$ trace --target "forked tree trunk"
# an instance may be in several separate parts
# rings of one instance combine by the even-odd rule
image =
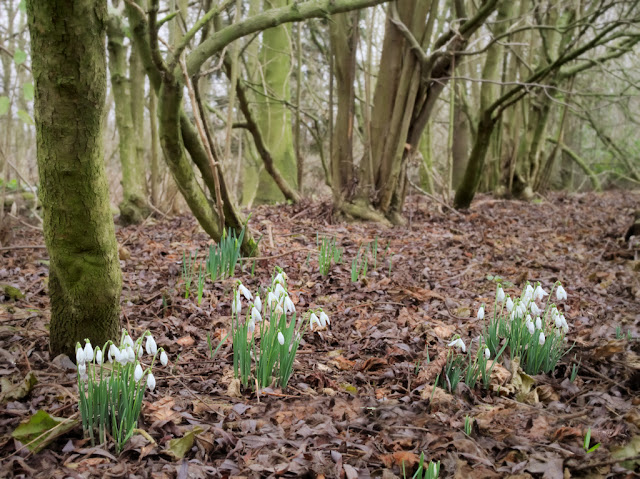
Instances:
[[[116,339],[119,326],[119,303],[121,287],[121,275],[103,155],[102,132],[106,86],[105,23],[107,16],[106,0],[28,0],[27,5],[32,53],[32,66],[35,82],[35,114],[37,138],[37,154],[44,215],[43,229],[50,260],[49,292],[51,300],[50,346],[52,358],[60,353],[73,354],[76,342],[89,338],[94,345],[101,345],[109,339]]]

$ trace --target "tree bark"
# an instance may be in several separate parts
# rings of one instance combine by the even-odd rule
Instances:
[[[107,181],[103,158],[102,129],[106,87],[105,26],[107,7],[105,0],[28,0],[27,5],[32,53],[32,66],[35,82],[35,117],[37,137],[37,153],[44,214],[44,235],[50,258],[49,292],[51,300],[50,348],[52,357],[62,353],[72,355],[77,341],[89,338],[94,345],[101,345],[109,339],[116,339],[119,325],[119,302],[121,287],[121,276],[113,222],[110,211]]]

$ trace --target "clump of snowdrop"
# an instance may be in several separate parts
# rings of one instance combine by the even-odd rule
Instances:
[[[320,309],[310,312],[309,326],[302,318],[302,314],[298,319],[295,305],[288,292],[287,275],[281,268],[276,267],[271,283],[262,293],[263,301],[257,292],[254,296],[240,281],[234,291],[232,303],[232,328],[235,378],[239,378],[244,387],[248,386],[253,375],[259,388],[270,386],[274,382],[284,389],[287,385],[293,370],[293,363],[303,334],[308,326],[313,331],[317,329],[326,329],[329,323],[329,317]],[[242,316],[242,297],[248,302],[246,316]]]
[[[93,348],[89,340],[85,340],[84,348],[79,342],[76,346],[76,359],[78,375],[79,407],[84,432],[95,445],[95,432],[99,443],[106,443],[107,433],[114,438],[118,454],[133,434],[141,409],[145,386],[152,392],[157,384],[152,370],[159,353],[159,360],[162,366],[168,365],[168,357],[165,351],[158,346],[150,332],[146,332],[134,342],[126,330],[122,334],[119,345],[109,341],[102,347]],[[146,349],[147,357],[143,356]]]
[[[550,373],[555,369],[557,363],[568,351],[565,346],[569,326],[565,317],[558,311],[557,306],[549,301],[543,305],[545,298],[552,298],[554,288],[557,301],[567,300],[567,293],[559,282],[555,283],[551,292],[547,292],[540,283],[532,285],[527,282],[519,298],[512,299],[505,294],[500,284],[497,288],[493,314],[485,325],[483,335],[491,354],[495,356],[501,348],[506,347],[511,358],[518,357],[522,367],[527,374]]]

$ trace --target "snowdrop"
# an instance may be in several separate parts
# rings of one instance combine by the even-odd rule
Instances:
[[[485,359],[489,359],[490,357],[490,352],[489,348],[486,347],[484,350],[484,355]]]
[[[561,301],[567,299],[567,294],[565,290],[562,286],[563,285],[558,285],[558,287],[556,291],[556,296],[557,300]]]
[[[538,340],[540,346],[544,345],[545,343],[545,337],[544,332],[541,331]]]
[[[286,291],[282,285],[283,284],[278,283],[275,288],[274,293],[275,297],[279,299],[287,294]]]
[[[262,303],[260,298],[259,295],[256,295],[254,303],[254,307],[260,312],[262,311]]]
[[[162,365],[162,366],[166,366],[168,363],[168,357],[165,351],[163,350],[162,349],[160,356],[160,361]]]
[[[248,332],[252,335],[253,335],[256,325],[255,327],[255,322],[252,318],[248,320],[247,326]]]
[[[325,327],[330,324],[330,322],[329,318],[324,311],[320,311],[319,318],[322,327]]]
[[[134,373],[134,378],[136,382],[139,382],[143,375],[143,371],[141,366],[140,363],[138,363],[135,368]]]
[[[274,284],[278,283],[279,284],[285,284],[287,277],[286,273],[285,273],[281,271],[276,276],[273,281]]]
[[[94,357],[94,352],[92,347],[89,341],[87,339],[86,342],[84,349],[84,358],[86,362],[92,362]]]
[[[271,310],[274,306],[274,304],[278,303],[278,299],[275,294],[271,291],[269,291],[267,298],[267,304]]]
[[[542,322],[540,317],[537,317],[535,321],[535,323],[536,329],[541,330],[542,328]]]
[[[532,302],[530,306],[531,313],[535,316],[539,316],[542,312],[539,308],[535,302]]]
[[[277,338],[280,345],[284,345],[285,339],[283,333],[279,331],[277,335]]]
[[[240,316],[242,307],[241,303],[241,299],[239,290],[236,290],[234,294],[234,298],[233,299],[231,308],[232,310],[232,314],[234,314],[238,317]]]
[[[150,372],[147,378],[147,386],[150,391],[152,391],[154,390],[156,385],[156,381],[154,375]]]
[[[126,346],[128,345],[129,346],[133,347],[134,343],[132,339],[127,331],[124,332],[125,335],[122,341],[122,344]]]
[[[111,344],[109,348],[108,355],[108,359],[110,363],[111,363],[115,362],[113,361],[120,362],[119,358],[120,358],[121,353],[119,349],[115,344]]]
[[[254,298],[253,297],[250,291],[240,282],[238,284],[238,291],[249,301],[250,301]]]
[[[295,306],[292,300],[291,300],[289,296],[286,296],[284,300],[284,309],[285,313],[289,314],[295,312]]]
[[[525,302],[528,302],[533,298],[534,294],[534,288],[528,282],[523,295],[523,299],[525,299]]]
[[[561,328],[565,335],[566,334],[567,334],[569,330],[569,328],[564,315],[560,315],[561,324]]]
[[[80,346],[79,342],[76,347],[76,364],[79,365],[84,364],[86,361],[86,357],[84,351],[84,349]]]
[[[506,307],[507,311],[510,312],[513,310],[514,304],[510,296],[507,296]]]
[[[535,328],[533,323],[529,317],[529,320],[526,322],[526,326],[530,334],[533,335],[535,332]]]
[[[251,311],[251,319],[255,322],[259,322],[263,319],[262,318],[260,311],[254,306]]]
[[[103,363],[103,354],[100,348],[96,348],[95,359],[97,364],[100,365]]]
[[[536,300],[543,300],[545,296],[549,295],[548,294],[548,293],[544,291],[544,290],[538,282],[533,294],[533,298]]]
[[[319,319],[316,314],[312,312],[310,316],[310,328],[313,332],[314,328],[314,324],[317,328],[318,329],[322,329],[323,327],[320,322]]]
[[[151,335],[147,335],[146,343],[145,348],[148,355],[153,356],[157,353],[158,348],[156,343],[154,339]]]
[[[78,372],[80,376],[81,379],[86,380],[88,376],[87,375],[87,364],[84,362],[78,364]]]
[[[505,298],[505,294],[501,286],[499,284],[497,288],[496,297],[497,301],[501,303],[503,302]]]
[[[484,319],[485,313],[484,309],[484,305],[480,307],[477,313],[477,319],[482,320]]]
[[[461,349],[463,353],[466,352],[466,347],[464,343],[460,337],[459,337],[448,343],[448,345],[446,346]]]

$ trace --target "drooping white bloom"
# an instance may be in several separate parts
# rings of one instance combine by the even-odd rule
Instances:
[[[532,322],[532,318],[530,314],[527,314],[525,318],[525,321],[528,322]]]
[[[525,304],[522,302],[518,301],[518,303],[516,307],[516,312],[517,310],[518,317],[523,317],[527,311]]]
[[[253,299],[253,297],[250,291],[241,283],[239,283],[238,286],[238,291],[249,301]]]
[[[239,317],[240,316],[242,307],[240,293],[237,289],[234,294],[234,296],[231,307],[232,311],[232,314],[234,314]]]
[[[489,348],[485,348],[484,353],[485,358],[488,359],[490,358],[490,352]]]
[[[529,316],[529,320],[526,322],[526,326],[530,334],[533,335],[535,332],[535,327]]]
[[[284,310],[286,314],[289,314],[295,312],[295,306],[293,302],[289,296],[286,296],[284,300]]]
[[[482,320],[483,320],[485,315],[484,306],[481,306],[478,311],[477,314],[477,319]]]
[[[260,312],[262,311],[262,303],[260,298],[259,295],[256,295],[254,303],[254,307]]]
[[[538,341],[541,346],[545,344],[545,337],[544,332],[541,331],[540,334],[539,339]]]
[[[134,343],[127,331],[125,331],[124,336],[122,343],[122,345],[127,346],[127,345],[133,347]]]
[[[539,316],[542,312],[539,308],[535,302],[532,302],[530,306],[531,313],[535,316]]]
[[[321,311],[319,315],[319,319],[322,326],[323,327],[325,327],[330,324],[330,320],[326,313],[323,311]]]
[[[86,360],[84,350],[81,346],[80,343],[77,343],[76,348],[76,363],[77,365],[84,364]]]
[[[496,297],[497,301],[501,303],[503,302],[505,298],[505,294],[501,286],[499,284],[497,288]]]
[[[168,363],[168,357],[165,351],[163,350],[162,349],[160,356],[160,364],[161,362],[162,366],[166,366]]]
[[[118,362],[119,362],[120,351],[118,347],[114,344],[112,343],[109,348],[108,355],[108,359],[111,364],[114,360]]]
[[[151,335],[148,335],[146,341],[145,348],[148,355],[152,356],[156,354],[158,349],[156,343],[154,339]]]
[[[267,303],[270,309],[274,307],[274,303],[278,303],[278,299],[275,294],[271,291],[269,291],[267,298]]]
[[[251,319],[255,322],[259,322],[263,319],[262,318],[260,311],[254,306],[251,311]]]
[[[89,341],[86,341],[86,343],[84,349],[84,358],[86,362],[92,362],[94,357],[94,352],[92,347]]]
[[[537,317],[535,321],[535,323],[536,329],[541,330],[542,328],[542,322],[540,317]]]
[[[134,373],[134,378],[137,383],[143,376],[143,371],[141,365],[138,363],[135,368]]]
[[[555,327],[559,329],[562,328],[563,323],[562,318],[564,317],[557,313],[557,310],[556,312],[556,316],[552,315],[555,325]]]
[[[275,295],[278,300],[282,297],[287,294],[286,290],[284,288],[281,283],[277,283],[274,292]]]
[[[135,351],[137,358],[141,358],[143,354],[143,349],[141,344],[138,344]]]
[[[564,333],[567,334],[569,330],[569,328],[564,315],[561,315],[560,317],[561,323],[561,327]]]
[[[287,277],[285,272],[279,272],[276,276],[273,281],[273,284],[277,284],[275,283],[281,284],[285,284],[285,281]]]
[[[313,332],[315,324],[318,329],[322,329],[323,327],[318,318],[316,314],[312,312],[310,316],[310,328]]]
[[[534,289],[529,282],[527,285],[524,291],[523,299],[524,298],[531,299],[534,295]]]
[[[278,341],[280,345],[284,345],[285,339],[283,333],[279,331],[277,337]]]
[[[251,318],[250,318],[247,324],[248,332],[251,334],[253,334],[255,330],[255,321]]]
[[[558,287],[556,291],[556,297],[559,301],[566,300],[567,298],[567,294],[565,290],[562,285],[558,285]]]
[[[278,318],[282,316],[284,314],[284,310],[281,303],[278,303],[276,307],[274,312],[275,314]]]
[[[103,354],[100,348],[96,348],[95,357],[96,363],[100,365],[103,363]]]
[[[78,372],[80,376],[81,379],[87,379],[87,366],[85,362],[83,362],[78,364]]]
[[[459,337],[449,343],[448,344],[449,347],[454,347],[462,350],[462,352],[466,352],[466,347],[464,343],[461,338],[460,339]]]
[[[135,362],[136,356],[135,352],[131,346],[127,345],[122,355],[121,360],[121,364],[126,364],[127,362],[131,362],[131,363]]]
[[[150,372],[147,378],[147,386],[150,391],[152,391],[154,390],[156,385],[156,381],[154,375],[151,373]]]
[[[514,304],[511,298],[508,295],[506,303],[506,308],[508,312],[511,312],[513,310]]]
[[[540,300],[544,299],[544,296],[548,295],[548,293],[544,291],[540,284],[537,284],[537,285],[534,291],[533,296],[535,300]]]

